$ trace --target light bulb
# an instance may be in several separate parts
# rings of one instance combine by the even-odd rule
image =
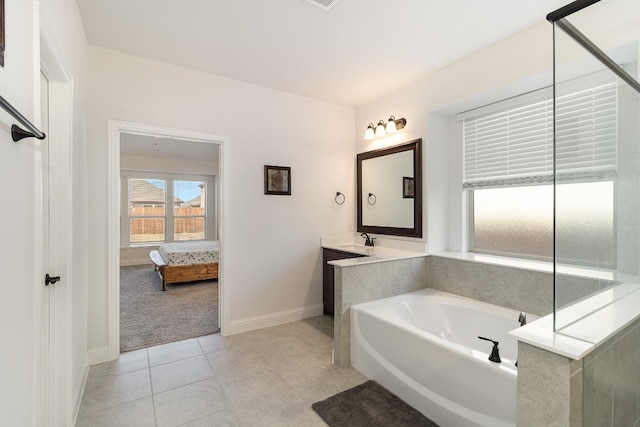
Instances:
[[[385,135],[386,133],[384,120],[380,120],[375,130],[375,137],[380,137]]]
[[[397,131],[396,125],[395,122],[395,118],[392,114],[389,119],[386,126],[386,132],[388,133],[392,133]]]
[[[373,123],[370,123],[367,128],[365,132],[364,138],[367,139],[371,139],[375,138],[374,130],[374,126]]]

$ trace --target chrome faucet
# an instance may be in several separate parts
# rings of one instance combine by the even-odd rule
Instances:
[[[360,236],[365,238],[365,246],[369,246],[373,247],[374,245],[374,241],[373,243],[374,238],[372,238],[366,233],[361,233],[361,235]]]
[[[520,324],[520,326],[522,326],[526,325],[527,321],[526,314],[523,312],[522,312],[519,314],[518,321]]]

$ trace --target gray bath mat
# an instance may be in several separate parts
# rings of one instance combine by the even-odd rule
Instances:
[[[437,427],[437,424],[427,418],[419,412],[375,382],[370,380],[360,385],[337,394],[322,401],[314,403],[312,407],[315,412],[319,414],[330,427],[390,427]]]

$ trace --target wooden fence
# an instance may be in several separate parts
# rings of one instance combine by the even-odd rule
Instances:
[[[164,235],[165,231],[165,218],[148,218],[155,216],[164,216],[165,212],[164,207],[142,207],[136,206],[131,208],[130,235]],[[205,211],[204,208],[196,207],[176,207],[174,210],[174,232],[176,235],[190,233],[204,233],[205,225],[205,217],[179,217],[190,215],[204,215]]]

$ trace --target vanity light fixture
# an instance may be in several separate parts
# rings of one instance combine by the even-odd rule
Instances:
[[[406,119],[404,118],[396,119],[395,116],[391,115],[387,123],[386,128],[386,132],[388,133],[392,133],[398,130],[403,129],[406,125]]]
[[[374,127],[373,123],[369,123],[364,136],[365,139],[371,139],[381,137],[387,134],[395,132],[398,130],[403,129],[406,125],[406,119],[403,118],[397,119],[392,114],[386,124],[383,119],[379,120],[378,124]]]
[[[375,138],[374,127],[373,123],[369,123],[369,124],[365,132],[364,138],[367,139],[373,139]]]

